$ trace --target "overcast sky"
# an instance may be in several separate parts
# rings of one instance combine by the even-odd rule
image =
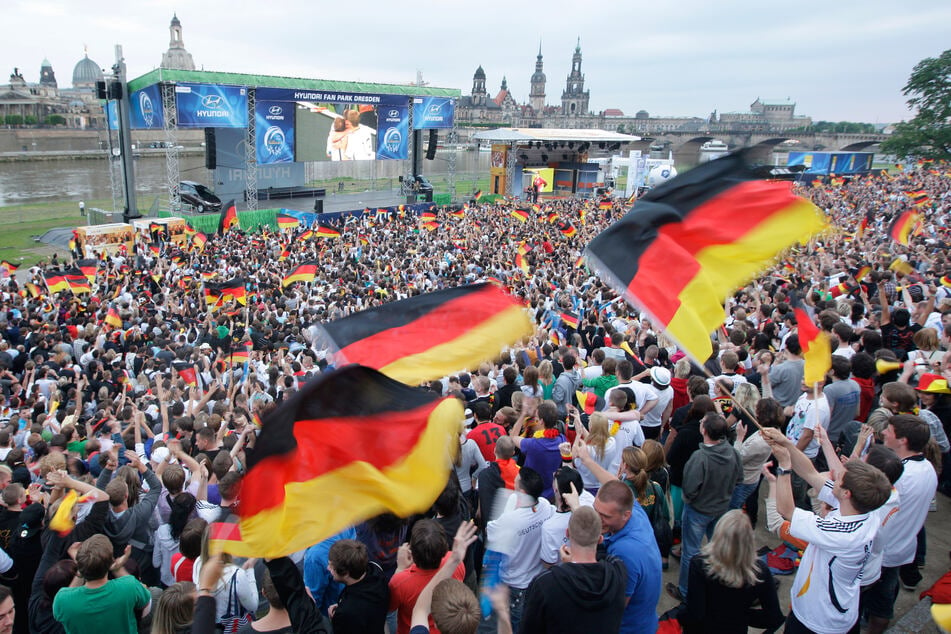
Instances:
[[[72,68],[88,45],[89,56],[106,69],[114,62],[113,44],[122,44],[131,78],[158,67],[169,40],[168,25],[175,10],[182,23],[184,43],[199,69],[402,84],[414,81],[418,69],[429,84],[470,92],[472,74],[480,63],[485,69],[489,91],[496,92],[504,74],[517,101],[526,102],[539,41],[544,54],[548,104],[559,104],[576,40],[580,36],[591,110],[618,108],[630,115],[643,108],[652,114],[706,116],[712,111],[746,111],[755,97],[791,99],[797,103],[796,113],[826,120],[890,122],[909,117],[901,91],[914,65],[924,57],[935,57],[951,44],[951,3],[946,0],[797,3],[766,3],[761,0],[591,3],[560,0],[534,3],[426,1],[333,3],[298,0],[207,2],[72,0],[4,0],[4,37],[0,39],[0,70],[5,76],[18,66],[28,82],[37,82],[42,58],[50,59],[61,87],[71,85]]]

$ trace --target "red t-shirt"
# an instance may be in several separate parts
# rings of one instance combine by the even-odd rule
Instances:
[[[194,560],[187,558],[180,553],[176,553],[172,556],[170,568],[176,582],[186,581],[193,582],[193,574]]]
[[[506,435],[505,429],[500,425],[493,422],[485,422],[478,425],[467,434],[467,438],[474,440],[478,446],[485,460],[490,462],[495,460],[494,451],[495,444],[500,437]]]
[[[389,582],[390,595],[389,604],[389,611],[398,610],[398,625],[397,634],[409,634],[413,609],[417,599],[422,590],[438,570],[421,570],[414,564],[405,570],[394,575]],[[452,577],[460,581],[465,580],[465,566],[461,562],[453,573]],[[431,614],[429,621],[431,634],[441,634],[435,626]],[[445,564],[451,553],[447,552],[441,562],[440,567]]]

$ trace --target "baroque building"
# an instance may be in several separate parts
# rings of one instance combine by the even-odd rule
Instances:
[[[177,18],[177,14],[173,14],[169,29],[170,35],[169,49],[163,54],[160,68],[166,69],[185,70],[195,70],[195,65],[191,54],[185,49],[182,36],[182,28],[180,20]]]

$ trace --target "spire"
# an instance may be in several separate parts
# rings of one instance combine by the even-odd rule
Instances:
[[[577,42],[575,51],[576,53],[580,53],[581,52],[580,43],[580,35],[577,39]]]
[[[502,81],[501,86],[501,90],[506,91],[507,91],[507,81],[505,76],[504,75]]]
[[[542,59],[542,55],[541,40],[539,42],[538,54],[537,56],[540,61]]]

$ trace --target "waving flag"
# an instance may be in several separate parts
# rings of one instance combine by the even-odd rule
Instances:
[[[192,240],[192,248],[196,250],[200,253],[204,250],[205,246],[207,243],[207,236],[202,232],[198,232],[193,235]]]
[[[122,320],[118,312],[112,307],[110,307],[104,319],[104,322],[111,327],[117,329],[121,328],[123,324]]]
[[[337,363],[355,363],[376,368],[389,376],[409,384],[415,384],[444,376],[461,368],[470,368],[498,355],[501,350],[531,333],[532,325],[522,305],[495,285],[486,283],[443,290],[385,304],[323,325],[326,342],[337,354]]]
[[[239,533],[231,531],[226,541],[219,541],[232,555],[276,557],[299,551],[361,521],[387,511],[403,517],[428,509],[446,485],[463,415],[458,399],[437,397],[434,393],[405,386],[371,369],[353,366],[320,375],[262,420],[262,428],[242,484]],[[321,500],[321,512],[314,513],[314,500]]]
[[[12,263],[6,260],[0,260],[0,269],[5,270],[8,274],[12,274],[18,270],[19,266]]]
[[[310,282],[314,280],[318,269],[318,265],[317,261],[313,260],[302,263],[296,267],[282,279],[282,287],[286,287],[295,282]]]
[[[511,216],[520,222],[525,223],[528,219],[530,214],[527,210],[523,209],[513,209],[511,212]]]
[[[903,245],[907,246],[911,236],[920,221],[920,215],[918,211],[914,209],[909,209],[900,214],[894,219],[889,228],[889,236],[895,241]]]
[[[280,213],[276,217],[276,221],[279,229],[281,230],[294,229],[300,226],[299,218],[286,214]]]
[[[235,227],[239,227],[239,222],[236,208],[234,200],[231,200],[225,207],[219,218],[219,223],[217,231],[218,235],[223,235]]]
[[[322,224],[318,224],[317,229],[313,231],[313,236],[321,238],[338,238],[342,235],[340,231],[331,226]]]
[[[760,181],[745,164],[745,153],[737,153],[699,166],[646,193],[626,215],[595,238],[587,248],[588,266],[629,302],[644,310],[669,333],[692,358],[701,362],[710,356],[712,348],[709,334],[723,322],[723,298],[767,268],[781,250],[810,237],[825,227],[824,217],[814,205],[793,195],[790,183]]]
[[[82,271],[77,268],[74,268],[67,271],[65,275],[66,282],[68,283],[69,289],[72,293],[78,295],[78,294],[91,293],[91,287],[89,281]]]
[[[796,320],[799,340],[802,348],[802,355],[805,361],[803,382],[811,386],[824,381],[826,374],[831,367],[831,347],[828,335],[820,331],[809,316],[799,298],[794,293],[791,303]]]

